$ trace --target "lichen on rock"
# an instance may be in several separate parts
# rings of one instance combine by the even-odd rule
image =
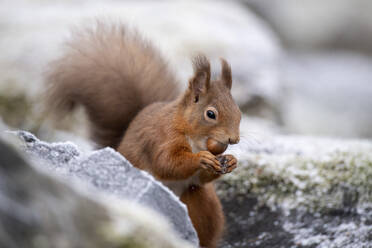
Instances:
[[[272,138],[264,140],[260,143],[247,149],[234,148],[229,151],[238,157],[239,165],[236,171],[224,177],[220,185],[220,194],[224,195],[253,193],[257,196],[260,202],[274,208],[279,206],[286,211],[302,209],[308,211],[329,211],[348,208],[362,209],[372,204],[372,142],[367,141],[347,140],[293,136],[273,136]]]

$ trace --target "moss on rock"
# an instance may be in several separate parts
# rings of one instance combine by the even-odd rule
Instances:
[[[255,194],[261,204],[265,204],[273,208],[279,206],[285,210],[302,209],[310,211],[325,211],[349,208],[354,209],[362,209],[372,205],[372,142],[367,141],[345,140],[292,136],[277,136],[260,143],[257,146],[243,149],[239,148],[229,150],[239,158],[239,165],[235,172],[225,176],[221,181],[219,187],[220,194],[224,197],[250,193]]]

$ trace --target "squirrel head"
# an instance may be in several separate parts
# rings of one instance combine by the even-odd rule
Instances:
[[[225,60],[221,58],[221,64],[222,68],[220,77],[215,80],[210,80],[211,75],[210,64],[207,58],[203,55],[198,55],[193,60],[194,75],[189,81],[188,89],[182,99],[184,111],[182,111],[184,115],[183,118],[186,122],[187,127],[187,135],[199,141],[211,138],[224,144],[235,144],[239,142],[239,128],[241,117],[241,112],[233,99],[231,94],[232,80],[231,69],[229,65]]]

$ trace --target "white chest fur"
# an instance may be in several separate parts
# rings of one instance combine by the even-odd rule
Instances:
[[[203,138],[198,140],[194,140],[189,137],[187,137],[187,140],[192,149],[193,154],[194,153],[197,153],[203,150],[207,150],[207,145],[206,147],[207,139],[208,138]]]
[[[200,171],[199,169],[197,172],[196,172],[190,177],[188,179],[175,181],[163,181],[163,185],[164,184],[170,189],[178,196],[180,197],[185,190],[192,185],[199,185],[200,183],[199,177]],[[187,137],[187,140],[192,149],[193,154],[194,153],[198,153],[199,151],[206,150],[206,138],[199,140],[196,141],[191,139],[192,138]]]

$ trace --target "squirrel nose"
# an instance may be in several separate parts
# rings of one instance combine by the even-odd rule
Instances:
[[[237,137],[230,137],[229,140],[229,144],[237,144],[238,143],[240,139],[238,135]]]

